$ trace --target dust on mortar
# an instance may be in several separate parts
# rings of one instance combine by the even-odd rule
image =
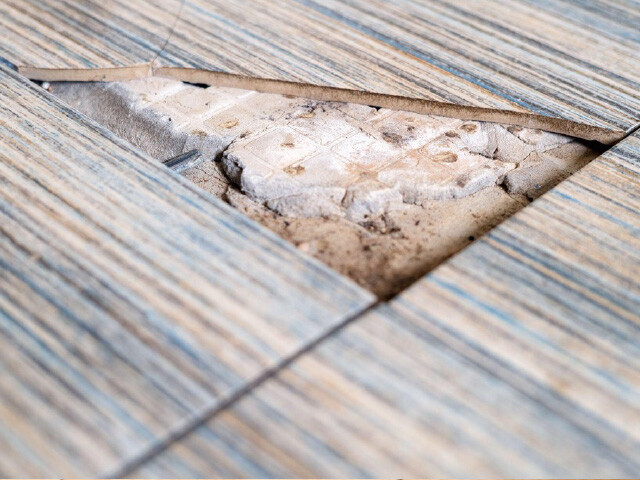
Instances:
[[[199,163],[181,172],[187,178],[318,259],[383,298],[390,297],[526,205],[531,200],[581,167],[598,153],[593,145],[520,127],[495,125],[425,116],[360,105],[327,102],[231,89],[185,85],[175,81],[156,78],[112,83],[51,83],[50,91],[122,137],[161,160],[197,147],[203,154]],[[346,156],[343,166],[350,183],[321,184],[292,188],[287,182],[312,181],[318,155],[331,154]],[[412,175],[432,168],[457,168],[465,162],[482,166],[464,171],[426,186],[414,185]],[[365,156],[359,164],[357,147],[352,159],[341,135],[354,139],[373,139],[363,147],[388,158],[385,168]],[[247,157],[256,154],[275,160],[261,171],[262,159],[249,172],[237,152]],[[278,149],[303,155],[299,160],[277,167]],[[426,125],[434,120],[440,132],[423,145]],[[271,134],[277,142],[264,141],[263,150],[252,151],[249,144]],[[312,154],[305,151],[309,138],[316,147]],[[546,142],[550,148],[541,153],[535,149]],[[333,140],[326,129],[335,128]],[[269,196],[271,192],[286,194]]]

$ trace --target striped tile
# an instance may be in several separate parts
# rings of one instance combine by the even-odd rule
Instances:
[[[63,69],[62,76],[66,79],[79,78],[98,80],[146,76],[149,72],[149,65],[165,44],[176,21],[182,4],[182,0],[92,0],[79,2],[71,0],[13,0],[0,3],[0,57],[22,68],[27,75],[31,67],[51,70],[50,75],[55,76],[58,70]],[[86,69],[103,69],[103,71],[87,72]],[[70,68],[80,72],[68,72]]]
[[[0,476],[98,476],[150,447],[174,430],[220,402],[369,304],[373,296],[314,260],[302,256],[294,248],[50,96],[47,92],[0,66],[0,425]]]
[[[286,90],[290,93],[373,103],[456,116],[517,123],[607,140],[607,134],[597,128],[619,132],[608,134],[608,141],[617,138],[640,121],[640,38],[637,33],[640,14],[636,1],[561,0],[532,1],[492,0],[403,0],[399,2],[360,0],[290,0],[274,3],[267,0],[245,0],[237,2],[186,0],[179,22],[156,64],[166,67],[181,67],[296,83],[290,86],[203,74],[192,77],[231,84],[241,82],[259,89]],[[321,90],[318,85],[346,89],[346,92]],[[398,95],[418,100],[412,102],[389,97]],[[383,96],[359,95],[352,90],[379,94]],[[176,76],[188,76],[190,72],[178,70]],[[474,109],[452,109],[451,104]]]
[[[378,308],[297,361],[188,436],[132,473],[138,477],[434,477],[629,477],[640,471],[640,172],[640,132],[603,155],[436,270],[387,305]]]
[[[156,0],[72,2],[68,0],[6,2],[0,6],[0,56],[20,67],[23,74],[43,79],[119,79],[147,75],[150,71],[179,79],[332,100],[349,101],[448,116],[518,124],[613,143],[640,121],[640,39],[638,33],[640,11],[636,0],[405,0],[394,2],[386,0],[285,0],[277,2],[266,0],[184,0]]]

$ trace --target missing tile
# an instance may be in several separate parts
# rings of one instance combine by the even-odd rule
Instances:
[[[160,160],[197,148],[202,153],[198,161],[182,168],[181,174],[307,252],[385,299],[396,293],[598,155],[597,146],[557,134],[513,126],[445,118],[355,104],[321,101],[229,88],[196,86],[154,77],[125,82],[103,83],[51,83],[49,90],[71,105]]]

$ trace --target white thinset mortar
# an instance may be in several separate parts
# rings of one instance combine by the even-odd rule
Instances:
[[[220,168],[250,198],[283,215],[297,217],[343,216],[354,222],[364,222],[407,204],[427,205],[429,201],[459,198],[500,183],[507,177],[507,185],[521,193],[533,185],[522,184],[531,176],[514,175],[517,169],[535,167],[551,178],[564,167],[563,161],[545,153],[571,141],[570,137],[535,130],[411,113],[351,104],[318,101],[219,87],[200,88],[172,80],[154,78],[109,84],[52,84],[53,92],[156,156],[167,157],[195,148],[201,149],[204,161],[214,159],[224,151]]]

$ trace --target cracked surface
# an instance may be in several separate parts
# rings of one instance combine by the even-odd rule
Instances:
[[[566,136],[519,127],[430,116],[352,104],[319,101],[219,87],[202,88],[171,80],[152,78],[119,83],[53,83],[52,92],[160,160],[197,147],[203,154],[196,164],[182,166],[183,175],[344,274],[383,297],[396,292],[514,212],[595,156],[591,148]]]
[[[251,198],[283,215],[295,217],[344,216],[350,220],[361,223],[410,204],[427,206],[430,201],[460,198],[501,183],[504,177],[522,163],[535,163],[534,153],[542,153],[570,142],[571,138],[556,134],[522,129],[509,131],[499,124],[473,122],[349,104],[300,102],[288,118],[274,120],[268,128],[235,141],[224,154],[223,167],[230,178]]]

